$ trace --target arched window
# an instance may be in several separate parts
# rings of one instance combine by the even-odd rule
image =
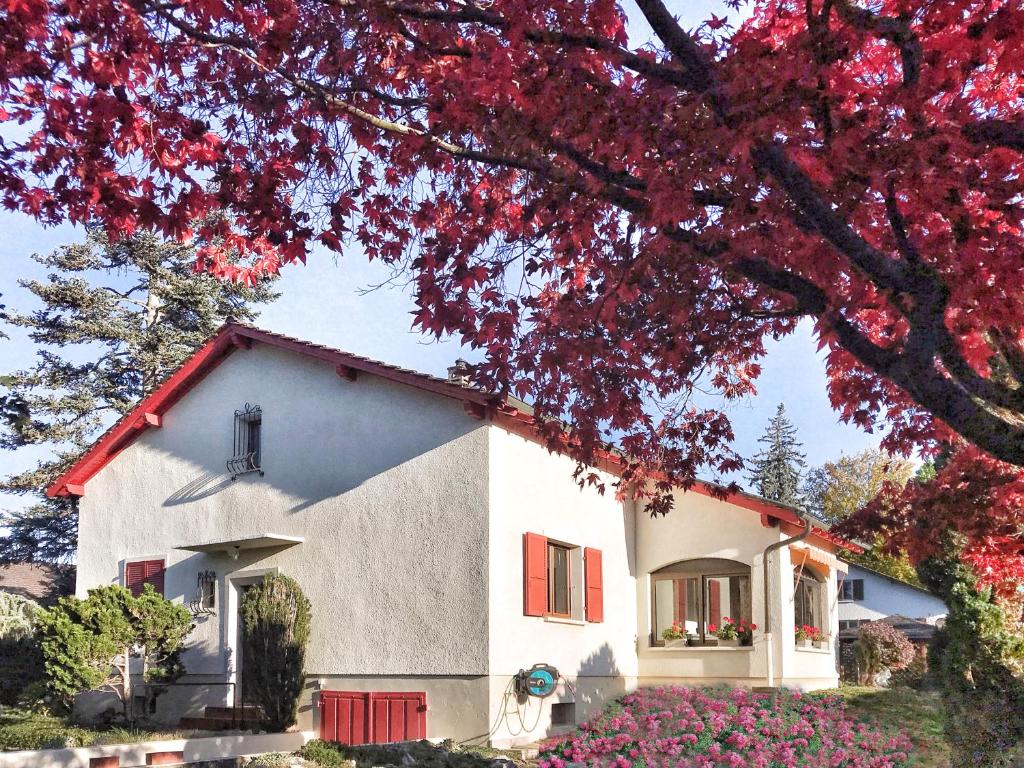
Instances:
[[[802,564],[794,567],[794,601],[795,625],[800,626],[809,625],[821,629],[823,633],[828,631],[825,608],[826,597],[824,580],[810,567]]]
[[[723,618],[727,617],[735,621],[742,619],[749,623],[752,619],[752,609],[749,565],[724,559],[707,558],[677,562],[652,573],[652,645],[664,645],[661,633],[677,622],[701,644],[713,638],[708,626],[720,626]]]

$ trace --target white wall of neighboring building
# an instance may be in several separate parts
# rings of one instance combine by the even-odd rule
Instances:
[[[851,563],[846,580],[862,579],[864,583],[864,600],[840,600],[838,604],[838,618],[842,621],[872,621],[896,614],[933,623],[947,615],[948,609],[941,599],[925,591]]]
[[[118,583],[126,558],[166,557],[165,593],[172,599],[188,601],[195,594],[198,571],[209,569],[217,572],[218,614],[199,622],[183,661],[191,674],[224,675],[232,670],[233,615],[226,607],[231,573],[276,569],[296,579],[313,603],[313,628],[306,666],[311,675],[383,675],[430,679],[436,676],[482,677],[488,672],[488,427],[465,414],[460,403],[366,374],[352,382],[338,377],[331,365],[260,344],[234,353],[165,414],[162,428],[148,430],[87,483],[80,505],[81,533],[78,555],[78,594],[100,584]],[[262,450],[265,475],[247,474],[232,482],[224,466],[232,451],[234,411],[248,402],[262,407]],[[185,551],[174,547],[265,533],[301,536],[304,543],[286,548],[242,551],[239,558]],[[480,710],[471,729],[479,734],[488,713]]]
[[[563,455],[549,453],[544,446],[498,427],[490,428],[490,553],[489,562],[491,691],[492,705],[492,740],[498,744],[536,740],[551,733],[551,703],[574,701],[577,720],[590,717],[608,700],[634,687],[637,674],[635,564],[633,559],[635,518],[633,502],[616,500],[613,475],[598,472],[607,489],[602,495],[594,486],[579,487],[573,477],[575,462]],[[597,623],[584,621],[582,558],[573,574],[572,606],[576,619],[524,616],[523,535],[529,531],[578,548],[591,547],[602,551],[604,621]],[[551,698],[518,702],[506,693],[516,672],[540,662],[554,665],[566,679]]]

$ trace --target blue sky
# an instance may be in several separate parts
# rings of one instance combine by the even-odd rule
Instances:
[[[361,290],[385,281],[389,274],[379,265],[370,263],[357,250],[336,261],[325,252],[315,252],[304,266],[287,267],[279,283],[282,297],[264,310],[258,324],[266,328],[426,372],[441,374],[459,355],[472,357],[453,341],[436,343],[411,331],[412,298],[400,288],[382,288],[363,295]],[[785,403],[812,465],[877,445],[879,437],[839,423],[826,395],[823,360],[809,327],[802,325],[795,334],[769,346],[756,396],[728,406],[737,437],[736,446],[742,456],[750,457],[758,450],[757,441],[780,401]],[[19,279],[45,276],[43,268],[29,258],[34,253],[44,253],[62,244],[81,239],[81,233],[70,227],[44,228],[21,214],[0,212],[0,302],[23,312],[35,308],[31,295],[17,285]],[[8,340],[0,340],[0,373],[31,365],[35,351],[30,341],[14,328]],[[689,25],[713,13],[723,16],[726,12],[723,2],[705,1],[673,4]],[[0,451],[0,470],[4,475],[33,465],[45,452],[31,447],[12,454]],[[631,36],[635,39],[647,35],[644,25],[631,17]],[[22,499],[0,495],[0,507],[14,508],[22,505]]]

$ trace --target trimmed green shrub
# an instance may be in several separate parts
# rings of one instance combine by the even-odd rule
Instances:
[[[51,715],[10,709],[5,711],[0,719],[0,751],[24,750],[88,746],[93,743],[93,734],[86,729],[69,726],[61,719]]]
[[[125,721],[134,722],[132,679],[128,669],[133,659],[141,660],[142,676],[146,683],[172,682],[185,672],[179,658],[185,639],[194,627],[191,615],[185,607],[166,600],[147,584],[138,598],[121,586],[105,586],[90,590],[85,601],[72,597],[62,598],[54,608],[44,613],[39,621],[40,639],[48,684],[52,693],[68,702],[81,692],[102,688],[113,691],[120,698]],[[147,697],[160,693],[159,687],[147,686]]]
[[[282,731],[294,725],[297,719],[299,699],[304,685],[304,665],[306,649],[310,633],[310,604],[297,583],[291,578],[280,575],[268,575],[259,583],[245,592],[241,605],[243,629],[243,689],[247,698],[262,706],[267,726],[272,730]]]

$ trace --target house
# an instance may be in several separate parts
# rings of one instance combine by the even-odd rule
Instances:
[[[792,509],[739,493],[723,498],[707,485],[677,492],[674,512],[653,519],[640,504],[576,484],[573,461],[540,443],[529,408],[467,386],[457,375],[443,380],[244,325],[228,324],[160,387],[102,436],[48,491],[78,497],[80,516],[77,593],[102,584],[121,583],[136,591],[146,582],[191,608],[198,622],[183,660],[189,676],[158,700],[155,719],[206,714],[208,720],[227,717],[245,694],[245,660],[239,650],[238,602],[247,586],[274,571],[296,578],[311,601],[313,626],[299,726],[328,738],[353,742],[439,737],[507,744],[531,742],[595,713],[606,701],[640,685],[674,682],[819,689],[838,685],[832,647],[796,647],[793,623],[814,623],[838,635],[837,583],[846,566],[836,554],[855,547],[815,524],[807,529]],[[708,627],[729,617],[757,623],[750,646],[717,647]],[[677,621],[694,635],[693,644],[664,642],[662,632]],[[620,461],[610,452],[594,471],[610,486]],[[97,711],[104,706],[91,696],[82,711]]]
[[[855,563],[848,563],[848,572],[840,577],[838,611],[839,631],[855,630],[861,624],[895,615],[910,618],[933,625],[949,613],[945,603],[939,598],[922,588]]]
[[[75,566],[49,563],[16,562],[0,565],[0,592],[5,592],[27,598],[44,605],[52,605],[59,598],[73,593],[75,585]]]

